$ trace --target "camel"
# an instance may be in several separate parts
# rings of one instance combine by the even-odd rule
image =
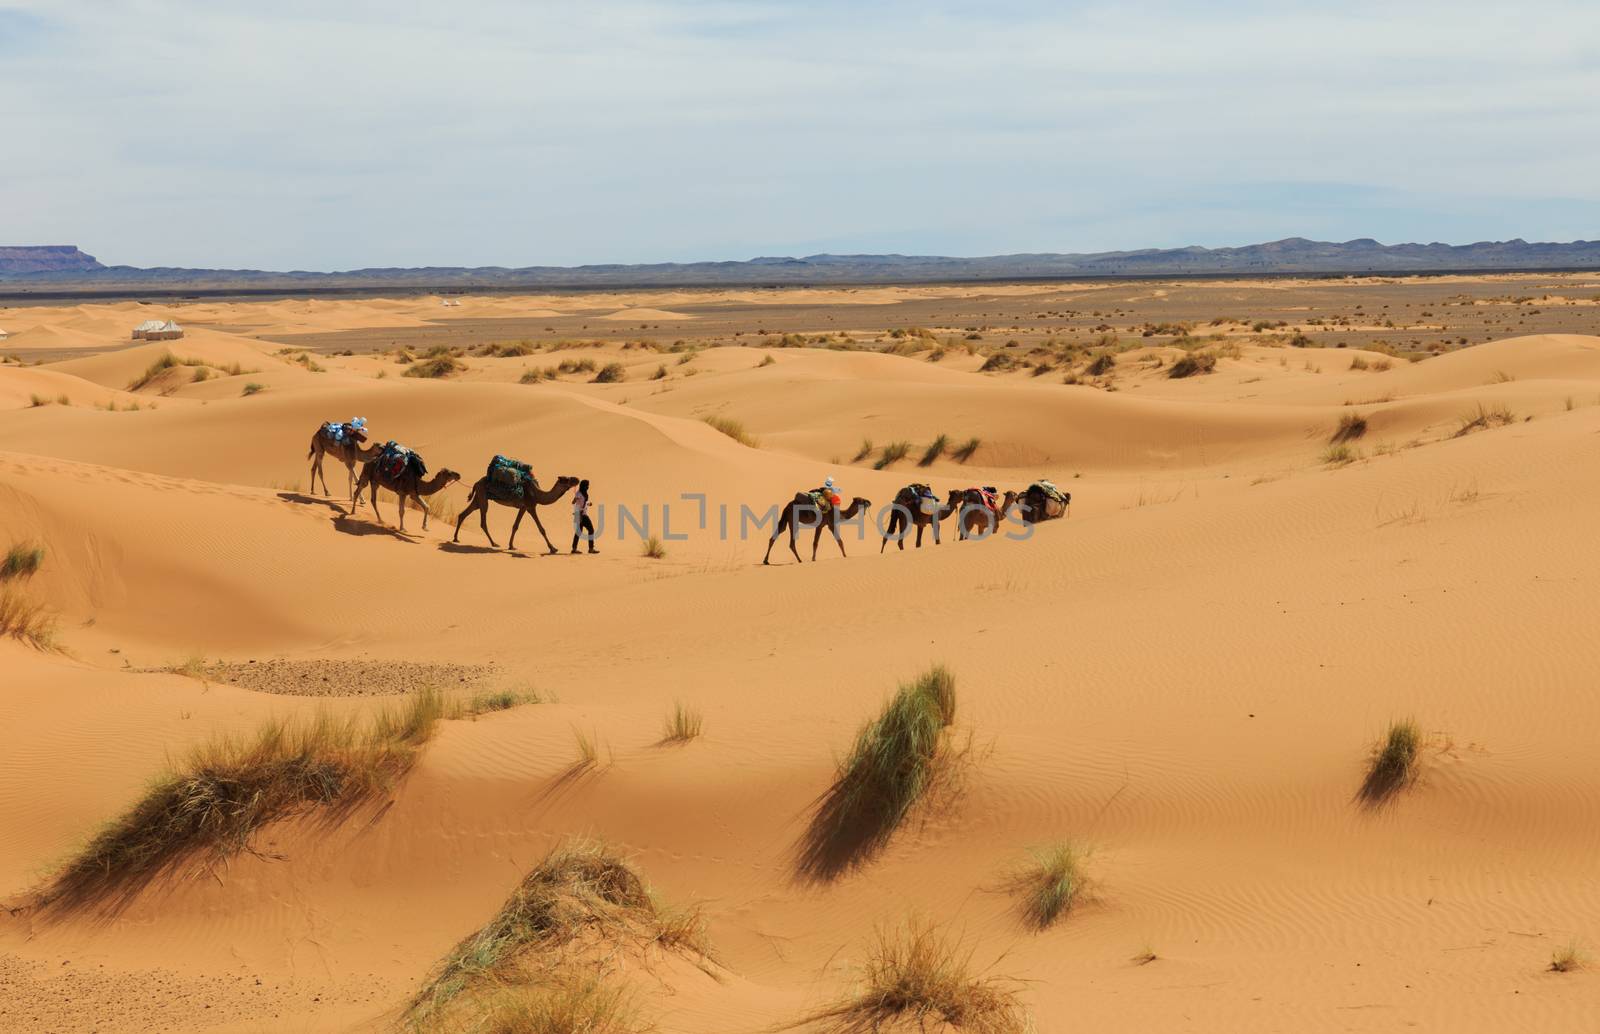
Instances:
[[[815,528],[812,557],[815,562],[820,535],[824,527],[828,527],[840,548],[842,557],[847,555],[838,532],[838,526],[841,520],[849,520],[871,507],[870,500],[856,496],[845,510],[841,511],[836,507],[830,511],[830,519],[825,523],[816,502],[809,493],[797,493],[792,501],[784,506],[764,557],[763,564],[769,564],[771,548],[785,529],[789,531],[789,547],[799,563],[801,558],[796,548],[796,531],[801,528]]]
[[[486,515],[491,501],[516,508],[518,512],[513,524],[507,546],[508,550],[514,549],[514,539],[523,516],[530,515],[552,554],[559,552],[550,542],[537,514],[537,506],[553,504],[579,483],[579,477],[559,476],[551,489],[541,491],[536,478],[531,479],[530,487],[524,489],[524,495],[520,503],[494,498],[489,493],[490,479],[486,474],[473,485],[466,505],[459,515],[452,542],[457,542],[462,524],[474,510],[478,511],[483,532],[493,547],[498,548],[487,527]]]
[[[364,431],[348,433],[343,441],[335,442],[323,436],[320,425],[312,440],[307,458],[312,461],[309,491],[315,492],[318,475],[322,476],[323,492],[328,493],[323,466],[324,455],[331,455],[346,466],[353,505],[356,499],[356,485],[355,465],[358,461],[365,463],[375,458],[383,448],[377,444],[363,449],[361,443],[367,439]]]
[[[958,518],[959,540],[965,541],[981,531],[986,535],[997,530],[1000,521],[1008,515],[1018,495],[1014,490],[1005,492],[997,514],[991,523],[991,513],[979,488],[969,488],[959,493],[962,501]]]
[[[409,461],[397,478],[391,478],[379,471],[377,460],[369,460],[364,464],[356,488],[357,498],[363,488],[370,484],[374,516],[381,525],[383,521],[376,506],[379,486],[397,494],[399,509],[399,530],[404,533],[404,514],[407,497],[412,498],[423,513],[423,531],[427,528],[428,510],[421,497],[430,496],[460,480],[460,474],[443,467],[426,482],[421,481]],[[354,501],[350,513],[355,511]]]
[[[924,530],[928,525],[932,524],[934,545],[940,545],[940,523],[958,510],[962,501],[962,491],[951,490],[945,504],[933,513],[926,512],[923,508],[922,501],[913,490],[913,486],[908,485],[900,490],[895,497],[880,549],[881,554],[891,538],[895,538],[898,549],[903,551],[905,534],[912,523],[916,529],[916,547],[920,548]]]
[[[1071,492],[1062,492],[1063,501],[1059,502],[1051,498],[1035,484],[1030,486],[1016,498],[1021,505],[1019,519],[1025,524],[1033,524],[1070,515]]]

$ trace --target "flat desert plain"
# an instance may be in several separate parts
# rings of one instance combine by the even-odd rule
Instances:
[[[63,302],[0,307],[0,547],[9,549],[0,592],[0,1028],[9,1031],[653,1030],[699,1034],[769,1031],[1570,1031],[1594,1029],[1600,989],[1587,952],[1600,948],[1600,632],[1600,276],[1536,276],[991,285],[915,288]],[[883,546],[873,522],[904,485],[1021,490],[1040,478],[1072,494],[1070,516],[963,542],[948,519],[939,542]],[[331,455],[313,486],[307,447],[322,422],[356,418],[423,455],[434,491],[399,530],[393,493],[351,509],[347,469]],[[536,511],[559,556],[525,519],[509,552],[510,508],[454,522],[495,453],[526,461],[548,491],[565,475],[590,479],[600,555],[570,556],[571,491]],[[769,514],[832,476],[844,500],[869,499],[867,525],[773,547]],[[182,340],[131,342],[130,329],[152,317],[183,325]]]

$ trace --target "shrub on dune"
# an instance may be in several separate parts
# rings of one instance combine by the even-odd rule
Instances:
[[[965,442],[952,453],[952,458],[963,465],[970,460],[981,444],[980,439],[973,437]]]
[[[152,362],[141,375],[135,378],[129,385],[127,390],[136,391],[147,385],[166,370],[180,365],[179,361],[170,353],[165,353]]]
[[[1168,377],[1174,379],[1180,379],[1192,376],[1212,373],[1216,367],[1217,359],[1215,354],[1204,352],[1190,352],[1179,359],[1169,368]]]
[[[1047,928],[1078,901],[1086,886],[1085,862],[1086,852],[1071,842],[1063,841],[1033,851],[1030,863],[1011,876],[1010,888],[1018,896],[1023,917],[1032,928],[1041,930]]]
[[[1415,720],[1409,718],[1392,722],[1381,742],[1374,748],[1368,770],[1358,794],[1359,801],[1369,806],[1380,805],[1415,781],[1419,772],[1423,736]]]
[[[878,458],[874,464],[874,469],[882,470],[905,458],[910,452],[910,443],[902,440],[891,443],[883,447]]]
[[[467,367],[451,355],[442,355],[437,357],[414,363],[405,371],[404,377],[442,379]]]
[[[641,1023],[625,990],[608,986],[594,976],[559,978],[531,986],[506,986],[490,995],[482,1011],[482,1018],[469,1028],[478,1034],[641,1034],[650,1028]],[[444,1024],[414,1023],[414,1029],[430,1029]]]
[[[663,559],[667,554],[666,546],[658,536],[651,535],[641,544],[641,556],[652,559]]]
[[[453,948],[412,1001],[407,1014],[415,1022],[434,1020],[458,997],[487,989],[510,988],[523,981],[535,985],[561,977],[553,968],[555,953],[591,935],[612,944],[655,945],[706,960],[711,956],[698,910],[672,911],[660,903],[628,860],[607,844],[573,840],[553,849],[523,880],[489,922]],[[593,994],[579,996],[593,1005]]]
[[[1347,411],[1341,415],[1339,422],[1329,440],[1336,444],[1355,440],[1364,436],[1368,429],[1367,419],[1361,414]]]
[[[44,547],[32,542],[19,542],[9,547],[4,557],[0,562],[0,581],[15,579],[31,578],[41,568],[45,555]]]
[[[226,738],[198,747],[182,762],[157,778],[131,809],[105,826],[55,874],[43,896],[48,903],[71,907],[98,899],[128,897],[155,878],[192,863],[215,864],[249,848],[250,839],[265,825],[311,808],[350,809],[386,789],[410,768],[444,712],[441,695],[427,690],[380,711],[365,725],[355,718],[339,721],[326,715],[298,723],[272,721],[250,738]]]
[[[753,448],[758,447],[759,441],[748,432],[742,422],[731,418],[720,416],[708,416],[703,419],[708,425],[742,445]]]
[[[948,773],[951,757],[945,731],[954,721],[956,702],[953,676],[940,664],[899,687],[879,716],[862,726],[847,757],[840,764],[833,784],[818,800],[813,818],[801,842],[798,861],[801,874],[813,879],[829,879],[856,865],[884,845],[921,799]]]
[[[944,455],[949,445],[948,435],[940,434],[929,445],[919,461],[919,466],[930,466]]]
[[[39,650],[56,651],[61,649],[56,637],[57,622],[55,616],[16,585],[6,585],[0,588],[0,634],[8,635]]]
[[[1587,965],[1588,958],[1575,941],[1555,950],[1552,954],[1549,970],[1553,972],[1567,973],[1583,968]]]
[[[699,710],[677,702],[666,721],[662,743],[685,743],[700,736],[703,728],[703,716]]]
[[[840,1034],[872,1034],[889,1030],[924,1031],[952,1029],[973,1034],[1025,1034],[1032,1026],[1009,981],[984,976],[973,967],[972,952],[930,924],[913,920],[900,929],[881,931],[860,972],[857,989],[836,1004],[802,1018],[792,1027],[812,1027]]]
[[[625,380],[626,374],[624,367],[619,363],[613,362],[607,364],[598,371],[591,382],[596,384],[616,383]]]

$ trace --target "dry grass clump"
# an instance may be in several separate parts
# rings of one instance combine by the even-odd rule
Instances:
[[[935,665],[911,682],[902,684],[877,717],[862,726],[847,757],[840,763],[834,783],[817,801],[816,811],[799,847],[798,867],[803,875],[816,880],[830,879],[860,863],[884,845],[917,803],[949,773],[951,755],[944,732],[954,721],[956,702],[953,676],[943,665]]]
[[[451,711],[450,718],[470,718],[482,714],[507,710],[526,704],[538,704],[544,701],[537,691],[518,692],[510,690],[502,690],[476,694],[464,704],[459,704]]]
[[[405,372],[403,376],[418,378],[443,378],[466,368],[466,365],[450,355],[440,355],[440,356],[412,364]]]
[[[957,940],[928,923],[912,920],[898,930],[880,930],[853,992],[835,1004],[801,1019],[794,1026],[819,1027],[833,1034],[875,1034],[888,1030],[930,1031],[947,1026],[971,1034],[1026,1034],[1032,1027],[1010,981],[981,975],[973,966],[972,951],[963,949]]]
[[[592,383],[602,384],[611,383],[617,383],[626,379],[626,370],[619,362],[611,362],[602,367],[592,379]]]
[[[480,1018],[469,1028],[476,1034],[641,1034],[650,1028],[641,1023],[627,993],[622,989],[608,986],[594,976],[561,978],[536,986],[507,986],[490,995]],[[437,1025],[418,1021],[413,1028],[424,1029]]]
[[[1009,888],[1019,897],[1019,906],[1025,921],[1036,930],[1048,928],[1063,914],[1069,911],[1082,895],[1087,884],[1085,869],[1086,851],[1069,841],[1062,841],[1033,850],[1030,861],[1010,877]]]
[[[136,391],[144,387],[165,371],[180,365],[179,360],[169,352],[163,354],[151,363],[142,374],[135,378],[128,386],[127,390]]]
[[[949,444],[949,439],[947,435],[941,433],[931,442],[918,462],[919,466],[929,466],[940,458],[947,451]]]
[[[1168,371],[1168,378],[1179,379],[1197,375],[1211,374],[1214,370],[1217,362],[1217,355],[1207,352],[1190,352],[1174,362]]]
[[[1324,451],[1321,458],[1323,463],[1330,466],[1343,466],[1356,461],[1360,455],[1346,444],[1340,443],[1329,445]]]
[[[1333,444],[1356,440],[1364,436],[1368,429],[1367,420],[1363,415],[1355,412],[1346,412],[1341,415],[1339,422],[1329,440]]]
[[[662,743],[684,743],[699,737],[703,729],[703,714],[697,709],[676,701],[673,710],[666,720],[662,739]]]
[[[1086,368],[1085,372],[1090,376],[1103,376],[1111,371],[1116,365],[1115,355],[1108,351],[1101,353],[1094,358]]]
[[[663,559],[667,553],[665,545],[658,536],[651,535],[641,544],[641,557],[653,559]]]
[[[867,458],[874,450],[874,444],[870,438],[863,439],[858,451],[853,457],[851,462],[859,462]]]
[[[264,385],[257,382],[248,382],[242,387],[241,396],[250,396],[258,393],[265,389]]]
[[[997,352],[989,355],[980,367],[979,372],[1004,372],[1009,371],[1017,367],[1018,361],[1013,355],[1003,352]]]
[[[1503,404],[1492,410],[1487,409],[1479,402],[1475,413],[1470,413],[1460,418],[1460,426],[1453,437],[1462,437],[1475,431],[1493,427],[1510,425],[1516,421],[1515,414]]]
[[[31,578],[41,568],[45,555],[45,548],[33,542],[20,542],[11,544],[0,564],[0,581]]]
[[[39,650],[58,651],[61,647],[56,637],[57,619],[43,605],[35,601],[18,586],[7,585],[0,588],[0,634],[8,635]]]
[[[758,447],[759,443],[757,439],[747,431],[741,421],[730,418],[715,415],[705,417],[704,420],[708,425],[742,445],[753,448]]]
[[[1549,970],[1553,972],[1567,973],[1584,968],[1588,963],[1588,955],[1581,950],[1576,941],[1572,941],[1552,953]]]
[[[1406,718],[1391,723],[1382,741],[1373,749],[1368,770],[1357,796],[1362,803],[1370,807],[1376,807],[1416,781],[1420,767],[1420,752],[1423,741],[1422,731],[1414,719]]]
[[[435,691],[422,691],[396,706],[381,709],[365,725],[355,718],[340,721],[325,714],[304,722],[271,721],[250,738],[223,738],[196,748],[186,760],[159,776],[129,810],[103,827],[51,880],[41,897],[51,905],[72,907],[107,898],[125,900],[151,881],[190,864],[213,865],[249,848],[250,839],[265,825],[312,807],[348,810],[386,790],[409,769],[443,714],[443,697]]]
[[[911,446],[909,442],[902,440],[890,443],[884,446],[873,466],[875,470],[882,470],[903,459],[909,454]]]
[[[957,463],[966,464],[972,457],[980,446],[980,438],[972,437],[952,452],[952,457]]]
[[[532,983],[534,995],[555,989],[558,995],[546,1006],[577,1005],[568,1012],[578,1018],[607,1019],[614,1024],[624,1018],[620,998],[595,987],[573,998],[558,969],[567,949],[592,935],[611,944],[631,943],[641,948],[656,945],[705,960],[711,956],[698,910],[676,911],[661,906],[632,865],[618,851],[602,843],[572,840],[555,848],[526,876],[487,925],[458,943],[411,1002],[407,1015],[414,1025],[427,1027],[456,999],[489,990],[491,1011],[500,1008],[493,992]],[[487,1029],[597,1032],[629,1030],[629,1025],[548,1027],[501,1026]]]

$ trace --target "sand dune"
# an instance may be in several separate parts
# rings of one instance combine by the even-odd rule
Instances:
[[[1593,442],[1600,429],[1600,338],[1543,335],[1499,341],[1378,373],[1349,370],[1349,350],[1248,349],[1210,376],[1175,381],[1130,359],[1115,392],[917,357],[805,349],[710,348],[688,361],[618,345],[509,359],[466,358],[467,372],[441,380],[406,378],[390,359],[326,357],[320,375],[239,334],[202,330],[172,353],[262,371],[146,391],[139,412],[95,410],[165,350],[159,344],[0,373],[0,540],[38,540],[47,561],[24,588],[59,614],[63,655],[0,642],[0,902],[0,1018],[9,1029],[313,1030],[383,1030],[450,946],[484,923],[543,852],[572,834],[618,843],[668,900],[703,902],[725,980],[676,963],[622,974],[659,1030],[735,1034],[789,1022],[847,987],[875,928],[920,913],[958,930],[981,962],[1017,978],[1038,1030],[1580,1030],[1594,1011],[1593,973],[1545,973],[1553,949],[1597,938],[1592,753],[1600,707],[1587,682],[1596,664]],[[354,821],[281,821],[212,875],[149,886],[116,915],[49,916],[27,907],[42,873],[137,797],[168,756],[271,718],[364,712],[371,699],[256,692],[168,672],[196,652],[215,659],[483,665],[483,688],[540,692],[543,702],[443,724],[407,777]],[[548,556],[526,521],[515,554],[488,549],[472,520],[452,547],[452,520],[407,515],[408,537],[344,512],[344,469],[328,467],[332,500],[305,492],[307,442],[321,420],[357,415],[465,478],[445,494],[453,508],[496,451],[527,459],[541,476],[586,475],[608,511],[600,557]],[[973,737],[961,795],[915,817],[866,866],[821,886],[797,878],[795,846],[851,737],[897,685],[935,661],[956,676],[958,732]],[[1011,538],[900,550],[853,538],[762,567],[767,531],[738,540],[739,505],[763,510],[827,476],[881,504],[903,483],[1020,485],[1046,474],[1074,492],[1074,515]],[[1090,846],[1091,899],[1044,933],[1022,924],[1003,878],[1034,846],[1066,836]],[[1428,735],[1420,783],[1377,812],[1354,804],[1369,746],[1391,718],[1414,714]],[[627,381],[516,383],[522,370],[581,355],[628,365]],[[637,532],[618,538],[617,504],[674,515],[665,559],[642,558]],[[1323,463],[1330,431],[1353,408],[1370,422],[1351,464]],[[704,712],[703,737],[664,747],[661,722],[677,700]],[[982,439],[972,459],[917,466],[919,450],[938,434]],[[852,459],[864,438],[919,447],[884,471]],[[1460,416],[1478,404],[1515,409],[1516,422],[1458,435]],[[704,423],[711,414],[739,419],[761,441],[749,449]],[[575,774],[575,728],[601,741],[598,764]],[[84,397],[72,407],[14,404],[33,391]],[[540,513],[564,553],[565,499]],[[345,303],[272,304],[312,321]],[[503,545],[512,512],[493,507],[490,526]],[[720,505],[731,507],[732,541],[717,534]]]

